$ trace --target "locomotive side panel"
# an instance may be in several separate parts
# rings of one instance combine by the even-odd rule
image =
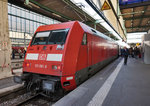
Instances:
[[[87,33],[87,44],[85,45],[80,44],[80,48],[78,56],[77,68],[75,76],[76,81],[77,85],[81,84],[81,83],[92,75],[94,74],[111,61],[115,59],[113,58],[116,58],[117,52],[116,44],[115,44],[111,41],[105,39],[99,36],[93,34]],[[87,68],[86,66],[87,64]]]
[[[105,40],[104,40],[98,36],[93,35],[92,38],[92,65],[93,65],[102,61],[105,59],[106,59],[106,52],[104,56],[102,56],[102,52],[104,47],[105,47]]]
[[[89,67],[91,64],[91,59],[92,61],[91,54],[91,35],[88,33],[84,32],[84,34],[82,36],[82,40],[81,40],[82,42],[80,43],[80,47],[77,59],[77,65],[76,69],[75,78],[77,85],[78,85],[82,82],[88,78],[88,71]]]
[[[82,28],[81,27],[78,22],[75,22],[69,36],[68,41],[66,45],[66,49],[64,55],[63,69],[62,73],[61,82],[62,87],[66,90],[71,90],[75,88],[76,88],[75,75],[77,63],[77,59],[79,51],[80,45],[82,40],[82,36],[84,32]]]

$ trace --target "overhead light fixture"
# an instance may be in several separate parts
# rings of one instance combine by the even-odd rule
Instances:
[[[61,16],[55,13],[52,13],[52,15],[56,16],[60,18],[61,18]]]
[[[29,1],[29,5],[31,5],[33,7],[40,8],[40,7],[30,2]]]

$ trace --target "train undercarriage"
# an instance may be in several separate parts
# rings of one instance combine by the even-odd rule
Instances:
[[[61,84],[60,77],[47,75],[38,74],[28,73],[23,73],[22,76],[14,76],[14,80],[16,83],[20,83],[20,84],[24,83],[24,85],[27,89],[27,91],[36,92],[42,92],[44,94],[48,95],[53,94],[57,92],[61,92],[60,91],[62,92],[63,90],[61,86]]]

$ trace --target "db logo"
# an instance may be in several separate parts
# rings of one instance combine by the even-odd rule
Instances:
[[[46,54],[39,54],[39,60],[46,60]]]

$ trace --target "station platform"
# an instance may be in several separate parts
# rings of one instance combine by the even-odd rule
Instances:
[[[121,58],[121,57],[116,60],[103,69],[88,80],[82,84],[74,90],[52,105],[55,106],[149,106],[150,104],[150,65],[147,65],[143,63],[142,59],[128,58],[128,62],[127,65],[122,64],[124,63],[123,58]]]
[[[19,88],[23,86],[22,84],[16,84],[13,80],[13,75],[11,76],[6,78],[0,79],[0,97],[8,93],[18,89]],[[22,72],[22,68],[18,69],[14,69],[13,72],[18,75],[20,75]]]

